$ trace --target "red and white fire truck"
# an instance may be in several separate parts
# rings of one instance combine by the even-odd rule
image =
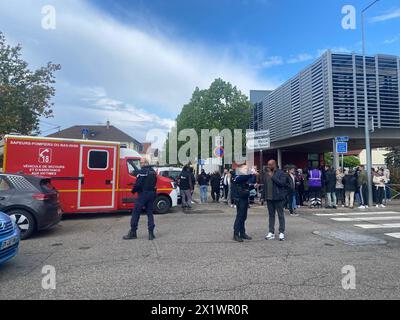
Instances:
[[[59,191],[63,213],[109,212],[131,210],[134,205],[134,197],[131,192],[132,186],[136,180],[135,175],[140,168],[140,156],[136,151],[122,147],[119,142],[113,142],[21,136],[5,135],[3,172],[8,173],[19,173],[51,178],[52,185]],[[155,213],[166,214],[170,208],[177,205],[177,191],[175,182],[168,178],[158,176],[157,183],[157,197],[155,201]]]

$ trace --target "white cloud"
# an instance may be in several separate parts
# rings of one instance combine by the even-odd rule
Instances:
[[[105,88],[101,87],[76,87],[62,82],[63,91],[73,92],[77,100],[81,102],[81,105],[67,104],[61,101],[58,110],[58,115],[54,121],[61,121],[56,119],[62,119],[63,123],[62,128],[77,124],[85,125],[104,124],[109,120],[112,124],[129,133],[134,133],[134,137],[140,141],[144,141],[147,131],[155,129],[165,132],[169,131],[174,125],[175,121],[170,118],[161,117],[155,113],[136,106],[113,98],[109,96]],[[46,122],[51,121],[47,119]]]
[[[391,38],[387,39],[382,43],[387,44],[392,44],[398,42],[400,39],[400,35],[398,35]]]
[[[300,54],[292,58],[288,59],[287,63],[292,64],[302,62],[308,61],[314,59],[315,57],[315,55],[308,54],[306,53],[302,53],[304,54]]]
[[[62,70],[57,73],[57,86],[55,114],[54,122],[60,124],[76,124],[94,122],[105,122],[108,116],[116,121],[132,121],[133,127],[142,129],[151,128],[153,120],[157,126],[168,127],[183,105],[188,102],[195,87],[206,88],[217,76],[231,82],[245,93],[254,88],[272,89],[277,83],[263,79],[246,58],[246,52],[238,60],[236,51],[228,47],[211,47],[206,43],[199,43],[180,40],[169,35],[135,26],[123,24],[81,0],[52,1],[57,13],[57,23],[56,30],[49,31],[41,28],[41,8],[49,1],[37,0],[1,0],[0,5],[0,20],[6,36],[23,45],[24,58],[37,67],[50,60],[62,64]],[[143,134],[132,129],[128,132],[133,135]],[[142,120],[136,122],[135,117]]]
[[[326,48],[317,50],[317,54],[316,57],[318,57],[322,56],[325,52],[329,50],[334,53],[351,53],[355,50],[352,50],[346,47],[329,47],[331,48]]]
[[[400,18],[400,8],[396,8],[391,11],[386,13],[382,15],[376,16],[370,19],[370,21],[374,23],[379,22],[381,22],[398,18]]]
[[[317,59],[323,55],[326,51],[330,50],[335,53],[350,53],[353,51],[345,47],[331,47],[329,48],[321,49],[317,50],[315,54],[309,53],[305,53],[299,54],[288,59],[285,61],[289,64],[293,64],[305,62]]]
[[[284,62],[282,57],[278,56],[273,56],[266,59],[261,63],[261,67],[264,68],[269,68],[275,66],[282,65]]]

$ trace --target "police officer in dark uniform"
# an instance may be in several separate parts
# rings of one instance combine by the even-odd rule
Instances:
[[[249,205],[249,197],[250,193],[249,188],[249,181],[254,176],[247,174],[247,165],[242,165],[238,170],[238,175],[233,178],[234,187],[232,196],[234,197],[236,203],[237,209],[237,213],[234,225],[234,235],[233,240],[238,242],[242,242],[245,240],[252,240],[252,238],[246,234],[245,227],[245,222],[247,218],[247,214]]]
[[[137,175],[137,179],[132,191],[133,194],[138,193],[138,197],[134,208],[132,212],[131,224],[131,228],[128,234],[122,238],[125,240],[137,239],[137,230],[141,212],[145,207],[148,218],[148,222],[149,240],[155,240],[154,231],[155,226],[154,222],[153,209],[153,204],[155,200],[156,196],[156,191],[157,175],[154,169],[150,166],[146,160],[142,159],[141,164],[142,168]]]

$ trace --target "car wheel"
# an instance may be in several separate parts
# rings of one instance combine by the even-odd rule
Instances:
[[[10,217],[17,225],[19,227],[21,240],[24,240],[32,236],[36,228],[36,223],[34,219],[32,214],[27,211],[19,209],[15,209],[17,210],[12,210],[6,213],[10,216]]]
[[[170,210],[171,204],[171,203],[168,197],[162,195],[157,197],[154,203],[154,212],[157,214],[166,214]]]

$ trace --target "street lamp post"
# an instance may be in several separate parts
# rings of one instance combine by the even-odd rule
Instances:
[[[372,182],[372,161],[370,139],[369,118],[368,101],[368,97],[367,88],[368,90],[367,82],[366,61],[365,28],[365,21],[364,15],[367,10],[375,4],[381,0],[376,0],[368,6],[362,10],[361,16],[362,20],[362,44],[363,66],[364,88],[364,100],[365,122],[365,134],[366,156],[366,161],[368,181],[368,204],[370,207],[373,205]]]

